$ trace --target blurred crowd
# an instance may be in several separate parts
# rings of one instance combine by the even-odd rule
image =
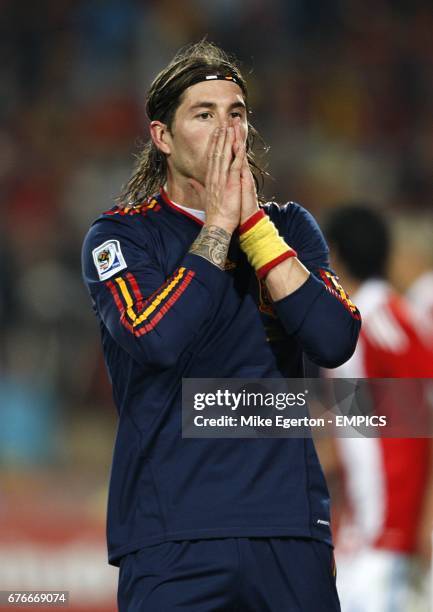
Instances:
[[[2,62],[0,85],[0,206],[0,466],[5,474],[9,469],[63,466],[84,475],[82,465],[103,471],[91,503],[104,518],[106,477],[116,418],[101,353],[97,324],[81,280],[80,253],[82,240],[92,220],[111,206],[131,172],[141,141],[148,139],[143,97],[152,79],[180,47],[205,36],[239,58],[248,82],[253,113],[251,119],[270,148],[266,155],[270,177],[263,190],[268,199],[299,201],[321,220],[340,203],[368,202],[383,212],[395,235],[388,273],[394,287],[403,294],[416,289],[419,322],[433,312],[432,182],[433,134],[432,44],[433,9],[427,0],[198,0],[159,0],[42,0],[36,3],[1,0],[0,43]]]

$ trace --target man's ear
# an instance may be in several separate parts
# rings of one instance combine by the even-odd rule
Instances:
[[[152,140],[159,151],[167,155],[171,153],[170,142],[170,134],[167,125],[159,121],[155,120],[150,123],[150,133]]]

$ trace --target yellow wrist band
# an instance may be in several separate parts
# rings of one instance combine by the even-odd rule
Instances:
[[[256,271],[258,277],[263,278],[274,267],[286,259],[297,255],[296,251],[288,246],[278,233],[276,228],[265,212],[261,209],[244,222],[239,228],[240,246],[247,256],[249,262]]]

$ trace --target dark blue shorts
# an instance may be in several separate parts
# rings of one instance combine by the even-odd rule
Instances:
[[[309,538],[233,538],[175,541],[147,547],[124,557],[120,563],[118,598],[119,612],[224,612],[341,612],[335,582],[335,569],[332,548],[326,544]]]

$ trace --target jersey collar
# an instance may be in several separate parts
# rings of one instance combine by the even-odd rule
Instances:
[[[180,207],[170,200],[166,192],[163,187],[160,187],[160,194],[162,202],[170,208],[177,213],[187,217],[196,223],[201,227],[204,225],[204,222],[192,214],[185,210]]]

